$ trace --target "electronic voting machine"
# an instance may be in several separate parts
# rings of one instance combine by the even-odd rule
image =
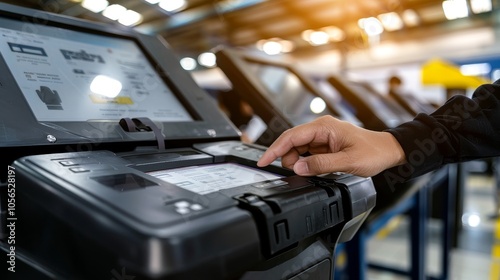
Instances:
[[[332,279],[335,244],[349,240],[375,205],[376,194],[371,179],[339,174],[308,178],[296,176],[277,162],[266,168],[257,168],[255,163],[264,150],[261,146],[247,145],[239,142],[239,132],[218,109],[211,97],[198,87],[162,39],[114,26],[103,25],[0,3],[0,148],[2,152],[2,227],[1,238],[3,279]]]

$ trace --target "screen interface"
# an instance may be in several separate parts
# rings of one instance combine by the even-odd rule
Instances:
[[[370,105],[374,113],[378,116],[390,127],[394,127],[398,125],[403,122],[403,116],[406,116],[405,112],[395,112],[395,109],[389,104],[385,102],[383,97],[379,96],[375,93],[371,92],[365,87],[363,85],[352,82],[349,82],[348,85],[351,90],[359,95],[359,97],[366,101],[366,103]]]
[[[147,117],[154,121],[164,122],[193,121],[192,117],[160,77],[139,47],[133,40],[87,33],[38,24],[24,23],[6,19],[0,19],[0,54],[5,61],[37,120],[43,122],[106,120],[118,120],[124,117]]]
[[[275,108],[279,110],[291,121],[293,125],[297,125],[311,121],[323,115],[334,115],[326,106],[326,102],[311,92],[304,86],[299,78],[293,73],[284,68],[276,66],[257,63],[251,61],[247,61],[252,72],[256,75],[269,91],[268,98],[273,104]]]
[[[232,163],[224,163],[220,164],[199,166],[193,166],[152,172],[148,173],[153,176],[177,186],[199,194],[206,194],[225,189],[271,180],[280,179],[282,176],[256,169]]]

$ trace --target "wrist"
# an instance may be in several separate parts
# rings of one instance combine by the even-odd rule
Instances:
[[[391,160],[392,166],[396,166],[401,165],[406,163],[406,155],[402,147],[395,137],[391,133],[387,132],[383,132],[385,135],[387,144],[389,145],[389,149],[387,149],[391,156]]]

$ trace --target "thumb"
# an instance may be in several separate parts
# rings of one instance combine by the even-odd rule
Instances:
[[[347,157],[344,152],[336,152],[338,153],[321,154],[313,155],[306,157],[300,159],[294,164],[293,169],[296,174],[302,176],[311,176],[334,172],[344,172],[348,171],[349,167],[348,165],[349,161]]]

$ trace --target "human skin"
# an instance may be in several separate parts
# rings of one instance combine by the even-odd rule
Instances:
[[[398,141],[389,133],[368,130],[330,116],[323,116],[309,123],[297,126],[286,131],[269,147],[256,164],[260,167],[265,167],[281,156],[282,166],[293,170],[297,175],[310,176],[334,172],[342,172],[367,177],[373,176],[389,168],[406,163],[405,154]],[[308,152],[309,156],[300,156]]]

